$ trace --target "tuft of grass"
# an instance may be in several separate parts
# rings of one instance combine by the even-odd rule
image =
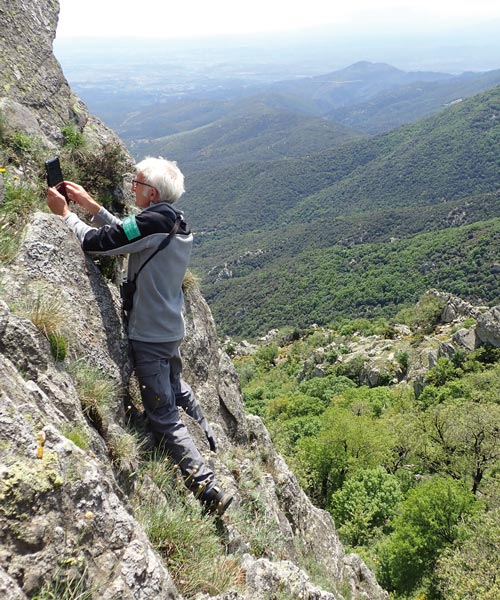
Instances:
[[[111,459],[115,467],[122,471],[131,471],[137,466],[140,455],[140,444],[136,435],[122,430],[112,431],[106,440]]]
[[[63,573],[60,569],[51,581],[45,583],[41,589],[36,595],[32,597],[32,600],[93,600],[95,597],[92,590],[88,589],[86,573]]]
[[[86,451],[90,448],[90,436],[86,429],[80,424],[74,425],[68,424],[62,428],[62,432],[65,437],[73,442],[77,446],[83,450]]]
[[[162,556],[169,571],[178,589],[187,599],[199,593],[217,595],[237,586],[241,579],[241,571],[238,559],[226,555],[225,548],[218,535],[213,517],[202,515],[196,502],[190,502],[177,475],[177,469],[171,462],[163,460],[160,454],[156,454],[143,467],[141,475],[143,480],[152,479],[162,493],[153,496],[151,492],[147,501],[135,499],[136,515],[153,545]]]
[[[63,334],[59,333],[51,333],[47,335],[49,341],[52,355],[56,361],[64,361],[67,355],[68,345],[68,340]]]
[[[64,334],[62,326],[64,322],[66,312],[63,301],[46,287],[42,285],[34,288],[28,289],[22,300],[17,302],[13,307],[13,311],[17,314],[26,318],[33,322],[36,327],[48,340],[50,344],[52,354],[55,359],[61,361],[65,359],[68,347],[68,341]]]
[[[19,232],[12,229],[9,216],[5,214],[0,214],[0,262],[8,262],[14,258],[18,251],[20,243],[20,237]]]
[[[0,144],[4,141],[6,133],[6,130],[5,117],[2,111],[0,111]]]
[[[66,125],[61,128],[64,140],[64,145],[69,147],[73,149],[77,149],[83,147],[85,143],[85,139],[83,133],[74,125]]]
[[[182,286],[184,292],[187,292],[199,289],[200,278],[192,272],[193,271],[188,270],[185,275]]]
[[[40,205],[40,195],[38,187],[20,181],[14,176],[8,176],[4,175],[5,191],[5,197],[0,207],[0,261],[7,262],[13,259],[18,252],[22,239],[22,231],[29,217]]]
[[[119,391],[117,386],[113,380],[100,369],[91,365],[86,362],[80,360],[68,365],[68,371],[72,376],[79,396],[83,411],[94,421],[96,417],[101,421],[108,415],[111,404],[117,398]]]

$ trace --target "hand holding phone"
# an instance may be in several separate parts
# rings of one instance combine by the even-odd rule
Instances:
[[[68,203],[68,197],[63,178],[62,171],[60,165],[59,157],[57,156],[46,161],[45,165],[47,177],[47,181],[48,187],[54,187],[63,195]]]

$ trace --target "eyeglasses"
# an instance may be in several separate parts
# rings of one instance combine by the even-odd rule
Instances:
[[[131,181],[132,185],[132,191],[135,191],[138,185],[142,185],[156,189],[155,186],[153,186],[144,182],[135,179]]]

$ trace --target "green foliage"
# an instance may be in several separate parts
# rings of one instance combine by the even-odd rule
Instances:
[[[405,375],[407,371],[409,366],[409,353],[405,351],[399,351],[396,355],[396,359],[401,367]]]
[[[401,507],[401,511],[394,521],[394,531],[380,550],[381,564],[379,574],[380,580],[383,586],[400,594],[410,593],[426,576],[430,576],[435,562],[445,548],[450,547],[460,535],[462,518],[474,510],[474,497],[462,483],[441,477],[434,477],[411,490]]]
[[[5,126],[5,116],[4,116],[2,111],[0,109],[0,144],[4,143],[6,131]]]
[[[59,361],[63,361],[66,357],[68,349],[68,340],[63,329],[66,312],[64,303],[60,297],[53,294],[51,289],[44,285],[37,285],[29,289],[24,290],[24,295],[12,308],[18,314],[32,321],[37,328],[49,341],[51,352],[54,358]]]
[[[80,184],[103,205],[109,208],[115,208],[119,210],[123,208],[117,194],[117,189],[122,183],[123,175],[130,170],[131,166],[122,146],[116,143],[108,142],[98,149],[90,148],[85,145],[66,145],[61,152],[61,166],[66,179],[75,181]]]
[[[450,360],[446,358],[440,358],[437,362],[435,367],[434,367],[426,373],[425,380],[426,384],[437,386],[441,386],[453,379],[460,376],[461,372],[457,372],[456,368]]]
[[[368,414],[375,417],[380,417],[395,401],[398,394],[388,387],[383,386],[374,388],[370,388],[367,386],[355,387],[351,386],[344,390],[342,394],[337,397],[333,403],[332,410],[336,407],[349,408],[355,415]]]
[[[247,376],[242,383],[245,402],[263,418],[277,448],[291,465],[301,484],[315,502],[332,513],[342,540],[379,570],[379,580],[392,590],[395,600],[422,597],[440,599],[445,592],[454,600],[462,599],[458,590],[465,584],[467,570],[461,552],[481,552],[474,514],[476,495],[492,512],[492,532],[499,525],[493,493],[487,497],[488,487],[500,470],[500,405],[498,394],[500,387],[500,350],[487,345],[472,352],[458,351],[449,359],[440,360],[421,396],[416,400],[410,387],[400,385],[371,388],[357,385],[351,380],[332,371],[325,376],[299,380],[319,360],[324,361],[329,343],[348,363],[351,340],[331,331],[319,330],[314,333],[304,331],[303,337],[293,340],[278,336],[285,344],[276,350],[275,343],[262,357],[273,357],[256,363],[252,357],[235,358],[236,364]],[[401,353],[400,365],[410,369],[413,353],[419,352],[418,339],[413,333],[408,337],[416,347]],[[412,320],[414,329],[430,325],[439,308],[421,312],[423,318]],[[451,562],[435,569],[441,555]],[[477,573],[491,573],[479,563]],[[462,546],[469,538],[471,546]]]
[[[328,406],[332,398],[343,393],[347,390],[355,387],[355,383],[347,377],[331,374],[324,377],[315,377],[302,382],[299,385],[299,391],[309,396],[320,399],[325,409]]]
[[[4,120],[0,116],[0,161],[5,161],[5,164],[22,165],[26,170],[31,171],[33,167],[33,163],[39,163],[42,159],[44,148],[39,137],[31,136],[19,130],[11,131],[7,131]]]
[[[47,335],[50,345],[52,355],[56,361],[64,361],[67,355],[68,347],[68,341],[65,335],[59,332],[52,332]]]
[[[37,208],[41,208],[40,191],[38,187],[19,180],[15,175],[4,176],[5,190],[5,196],[4,200],[0,205],[0,261],[7,262],[13,258],[17,252],[21,242],[23,229],[28,218]]]
[[[418,301],[414,308],[405,311],[399,314],[396,318],[400,317],[402,321],[411,327],[419,329],[424,334],[432,333],[437,325],[440,321],[443,309],[445,304],[444,300],[436,297],[430,294],[425,294]]]
[[[342,488],[334,493],[329,507],[343,540],[352,546],[365,545],[377,535],[377,530],[388,530],[390,520],[393,516],[398,505],[403,498],[403,494],[397,477],[388,473],[381,467],[360,471],[346,481]]]
[[[116,398],[119,390],[118,385],[105,373],[101,369],[90,364],[82,360],[67,365],[68,372],[72,375],[82,406],[83,411],[94,421],[100,423],[107,415],[111,405]]]
[[[70,440],[77,446],[83,450],[88,450],[90,445],[90,436],[87,430],[82,425],[78,424],[72,425],[69,424],[63,427],[62,432],[65,437]]]
[[[442,554],[437,564],[436,575],[438,582],[438,586],[444,597],[450,600],[459,600],[466,598],[473,600],[496,600],[500,595],[500,582],[498,578],[498,573],[500,569],[500,554],[498,550],[500,546],[500,508],[498,504],[488,510],[484,509],[471,516],[467,523],[467,528],[463,539],[459,539],[455,545],[446,549]]]
[[[118,429],[112,431],[108,436],[106,440],[107,445],[111,460],[114,466],[120,471],[133,471],[137,467],[140,451],[140,442],[137,435],[133,433]]]
[[[362,469],[373,468],[390,460],[391,451],[391,433],[386,423],[368,414],[336,406],[326,410],[321,417],[321,426],[317,436],[302,438],[297,445],[296,468],[310,495],[323,506],[335,491],[341,488],[348,477]]]
[[[85,139],[83,134],[76,126],[72,125],[67,125],[60,128],[64,138],[64,142],[65,146],[69,146],[73,149],[77,149],[82,147],[85,143]]]
[[[461,356],[458,367],[454,366],[454,362],[447,359],[438,359],[438,365],[429,371],[425,381],[431,382],[424,389],[418,398],[418,405],[422,408],[427,408],[433,405],[451,400],[468,400],[476,402],[498,402],[497,390],[500,385],[500,368],[497,361],[499,356],[498,349],[492,349],[487,346],[478,349],[465,357]]]
[[[365,318],[357,318],[353,319],[344,319],[339,323],[332,324],[332,327],[338,330],[341,335],[351,335],[358,331],[362,336],[378,335],[384,335],[387,331],[389,327],[389,322],[384,318],[371,319]]]
[[[19,131],[16,131],[12,133],[10,140],[10,144],[12,148],[15,153],[20,155],[28,153],[32,151],[34,146],[33,138]]]
[[[276,359],[278,355],[278,347],[275,345],[267,345],[269,346],[264,346],[257,351],[254,356],[254,360],[257,365],[258,366],[265,369],[274,365]]]
[[[443,473],[465,482],[473,492],[477,492],[485,476],[498,468],[500,440],[500,405],[469,402],[458,402],[456,400],[443,403],[431,408],[420,418],[423,446],[417,451],[427,471]]]

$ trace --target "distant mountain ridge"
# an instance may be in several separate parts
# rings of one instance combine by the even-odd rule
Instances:
[[[360,101],[365,101],[383,91],[416,82],[435,82],[449,79],[454,76],[447,74],[421,71],[411,72],[406,72],[384,63],[373,63],[366,61],[360,61],[343,69],[322,75],[295,80],[279,82],[271,86],[272,91],[296,95],[314,100],[320,110],[327,112],[335,108],[353,104]]]
[[[500,70],[484,73],[465,73],[459,76],[430,72],[405,72],[386,64],[362,61],[341,70],[317,76],[279,82],[258,89],[250,87],[246,98],[240,88],[236,98],[185,97],[178,101],[163,102],[132,114],[115,127],[137,158],[149,154],[174,155],[187,172],[209,170],[231,164],[302,156],[336,147],[346,141],[391,130],[429,115],[440,112],[453,103],[500,84]]]
[[[327,116],[334,121],[370,134],[380,133],[404,124],[438,112],[451,105],[489,88],[500,84],[500,69],[480,74],[471,72],[435,81],[419,81],[380,93],[365,102],[339,108],[330,111]]]

